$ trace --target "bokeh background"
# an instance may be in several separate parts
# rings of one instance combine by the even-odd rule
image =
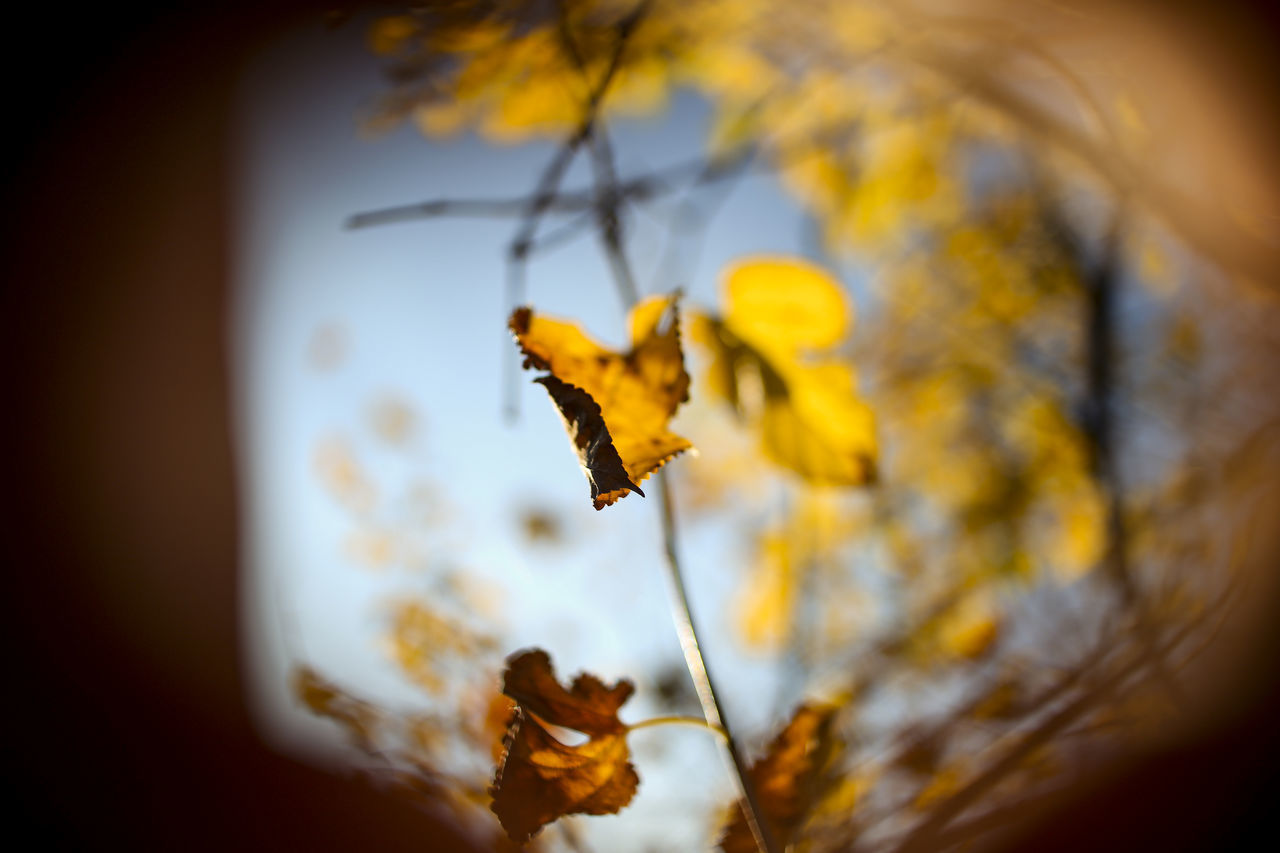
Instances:
[[[379,542],[359,538],[422,508],[447,515],[419,544],[431,567],[479,577],[478,596],[510,620],[498,656],[530,642],[552,649],[565,674],[581,668],[651,683],[674,656],[655,575],[633,566],[634,594],[601,580],[601,566],[628,567],[657,534],[652,512],[633,498],[601,515],[590,511],[551,411],[537,394],[524,394],[516,428],[502,425],[504,338],[500,269],[505,227],[452,221],[343,233],[350,212],[425,196],[518,187],[549,149],[491,151],[472,142],[428,146],[408,132],[370,142],[355,138],[351,113],[378,82],[355,27],[327,32],[305,13],[265,10],[163,18],[135,9],[69,38],[65,62],[24,103],[36,132],[20,158],[6,295],[16,399],[23,402],[12,532],[20,613],[12,625],[19,676],[18,800],[29,820],[54,840],[121,839],[145,846],[308,841],[324,846],[415,844],[433,820],[360,782],[315,771],[295,760],[300,744],[336,743],[331,725],[301,715],[287,702],[290,666],[302,661],[390,708],[411,708],[415,696],[384,651],[388,598],[422,591],[428,575],[373,568]],[[1259,822],[1274,740],[1250,723],[1267,709],[1265,640],[1248,633],[1240,671],[1221,690],[1248,680],[1264,692],[1244,695],[1245,713],[1155,753],[1103,798],[1085,801],[1075,830],[1118,845],[1125,836],[1115,821],[1157,810],[1160,830],[1178,838],[1182,816],[1209,834]],[[1269,151],[1267,50],[1258,20],[1226,7],[1212,15],[1182,8],[1165,12],[1217,59],[1210,84],[1227,114],[1247,116],[1248,144]],[[820,251],[765,180],[740,187],[706,239],[702,257],[678,270],[691,300],[714,310],[718,269],[739,251]],[[579,284],[605,265],[571,249],[536,260],[530,289],[538,304],[620,344],[622,319],[610,287]],[[779,718],[777,673],[758,660],[734,663],[734,625],[711,610],[709,645],[758,744]],[[707,117],[696,102],[677,99],[666,119],[618,140],[620,162],[650,167],[698,134]],[[356,458],[392,512],[370,529],[323,477]],[[565,544],[528,541],[527,507],[549,508],[567,531]],[[697,603],[732,602],[734,582],[706,573],[693,578]],[[723,549],[713,525],[688,544],[691,566]],[[662,806],[656,769],[623,821]],[[1191,779],[1229,780],[1215,801],[1198,798]],[[715,762],[699,731],[676,736]],[[612,596],[635,626],[604,615]],[[423,163],[411,186],[398,158]],[[858,272],[835,265],[855,290]]]

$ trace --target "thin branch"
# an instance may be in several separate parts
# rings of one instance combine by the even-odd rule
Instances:
[[[504,323],[502,331],[504,336],[502,365],[503,375],[503,420],[509,426],[515,423],[519,416],[520,384],[519,380],[520,372],[518,357],[509,352],[510,344],[510,333]],[[523,256],[518,258],[509,254],[506,260],[504,283],[504,293],[507,311],[511,312],[524,301],[526,264]]]
[[[671,613],[687,668],[693,681],[706,722],[725,733],[721,743],[724,757],[733,771],[742,801],[744,816],[759,849],[764,853],[781,853],[782,849],[774,839],[768,826],[761,820],[762,810],[749,775],[749,769],[737,745],[719,700],[701,650],[684,581],[678,550],[673,503],[667,479],[660,470],[655,476],[658,485],[657,494],[660,509],[667,566],[666,578],[668,587]]]
[[[535,207],[540,215],[581,213],[595,208],[595,187],[559,191],[554,186],[544,190],[541,181],[532,194],[515,197],[487,199],[436,199],[361,212],[351,215],[345,224],[348,229],[359,229],[450,216],[497,219],[514,218],[525,219]],[[617,191],[621,199],[633,202],[643,202],[681,190],[685,181],[692,187],[713,183],[737,174],[752,158],[749,151],[736,153],[724,159],[692,158],[618,183]],[[573,144],[578,147],[585,139]]]
[[[549,193],[549,197],[540,201],[536,193],[532,196],[498,199],[440,199],[361,212],[348,217],[346,227],[353,230],[448,216],[482,218],[522,218],[528,216],[530,209],[540,203],[544,212],[575,213],[590,208],[590,201],[583,195]]]
[[[1091,444],[1093,473],[1105,498],[1106,551],[1102,566],[1119,593],[1121,606],[1132,613],[1136,622],[1136,634],[1146,656],[1150,658],[1154,673],[1174,699],[1182,698],[1182,689],[1164,656],[1158,652],[1148,605],[1134,578],[1130,558],[1129,527],[1126,521],[1126,488],[1119,461],[1120,432],[1117,417],[1120,365],[1118,317],[1122,264],[1119,243],[1125,217],[1123,207],[1118,207],[1104,237],[1100,258],[1091,273],[1084,277],[1086,302],[1085,333],[1086,372],[1085,431]],[[1060,239],[1071,241],[1063,229],[1059,228]]]
[[[545,168],[523,213],[521,225],[509,245],[506,295],[508,315],[524,298],[525,273],[524,267],[542,217],[556,201],[558,188],[569,165],[580,146],[589,138],[603,99],[621,64],[621,59],[630,35],[647,5],[642,3],[618,26],[618,39],[608,65],[598,82],[591,88],[582,117],[574,132],[560,147]],[[504,413],[509,424],[518,416],[518,386],[513,358],[507,357]]]
[[[622,249],[624,225],[622,221],[614,160],[606,129],[598,125],[593,132],[590,146],[591,158],[596,185],[596,220],[614,280],[624,307],[628,309],[639,301],[639,291],[634,275]]]
[[[1086,372],[1085,431],[1091,441],[1093,473],[1106,495],[1107,552],[1104,567],[1120,592],[1123,605],[1133,607],[1137,594],[1128,562],[1127,531],[1123,516],[1124,488],[1116,452],[1118,437],[1115,391],[1118,369],[1116,315],[1119,281],[1118,235],[1121,217],[1117,214],[1106,236],[1101,256],[1091,275],[1085,277],[1085,332]]]

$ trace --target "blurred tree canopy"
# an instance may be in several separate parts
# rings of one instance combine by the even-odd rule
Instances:
[[[619,499],[690,443],[666,428],[677,405],[690,435],[715,437],[668,467],[683,525],[725,518],[740,532],[737,641],[788,676],[786,704],[800,709],[765,736],[751,773],[775,838],[798,849],[938,850],[989,842],[1120,749],[1174,733],[1216,702],[1198,691],[1202,654],[1260,583],[1277,452],[1277,397],[1267,391],[1277,351],[1275,197],[1250,182],[1266,171],[1238,153],[1235,120],[1183,134],[1196,94],[1165,42],[1153,37],[1120,54],[1110,48],[1148,26],[1090,4],[711,0],[438,0],[374,21],[367,43],[384,60],[390,86],[363,119],[375,132],[410,120],[430,138],[472,131],[493,144],[553,140],[554,154],[523,195],[483,202],[446,199],[355,216],[354,225],[463,213],[513,217],[508,265],[511,308],[524,300],[523,269],[560,228],[599,240],[624,306],[637,304],[630,353],[606,352],[570,319],[511,319],[527,357],[542,369],[591,479],[597,509]],[[578,693],[548,714],[545,697],[567,692],[549,675],[534,697],[500,687],[501,630],[476,617],[457,578],[441,578],[444,594],[398,607],[391,624],[393,657],[410,680],[439,701],[421,716],[378,708],[304,668],[296,690],[310,709],[341,724],[360,746],[390,759],[396,781],[451,809],[499,848],[508,843],[490,810],[494,760],[520,761],[493,811],[518,824],[517,842],[564,813],[614,811],[633,794],[620,721],[589,716]],[[627,260],[631,218],[661,197],[697,198],[718,184],[771,173],[805,211],[819,237],[811,257],[747,255],[723,271],[719,304],[683,307],[671,327],[657,324],[675,297],[647,299]],[[700,92],[715,114],[704,149],[663,172],[620,175],[609,138],[622,118],[659,114],[678,89]],[[607,776],[556,776],[556,808],[538,800],[539,748],[576,763],[594,747],[611,750]],[[725,851],[755,848],[741,815],[727,803],[720,842]],[[360,478],[337,462],[327,468],[332,490],[356,501]],[[584,439],[599,420],[618,449],[608,460]],[[590,161],[590,187],[563,186],[574,158]],[[568,747],[555,738],[556,724],[589,734],[588,746]],[[568,829],[533,835],[536,847],[576,844]],[[546,537],[555,519],[529,519]]]

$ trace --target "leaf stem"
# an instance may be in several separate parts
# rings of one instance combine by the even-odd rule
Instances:
[[[726,736],[722,727],[714,726],[702,717],[679,715],[668,715],[647,719],[627,726],[629,731],[658,726],[681,724],[694,726],[708,730],[722,737]]]

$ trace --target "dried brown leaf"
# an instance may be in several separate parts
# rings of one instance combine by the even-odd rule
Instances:
[[[625,679],[609,688],[591,674],[580,674],[567,690],[556,680],[547,652],[529,649],[508,659],[502,692],[518,703],[511,715],[490,793],[493,799],[491,807],[512,841],[523,842],[548,823],[568,814],[613,814],[629,803],[640,781],[630,761],[626,739],[627,727],[618,720],[617,712],[635,688]],[[569,746],[556,739],[541,722],[581,731],[589,737],[584,744]]]
[[[748,771],[765,820],[779,844],[788,845],[820,793],[823,769],[834,746],[831,726],[835,706],[806,704],[798,708],[790,721],[771,743],[765,755]],[[757,853],[757,846],[740,806],[733,809],[731,818],[720,840],[720,848],[727,853]]]

